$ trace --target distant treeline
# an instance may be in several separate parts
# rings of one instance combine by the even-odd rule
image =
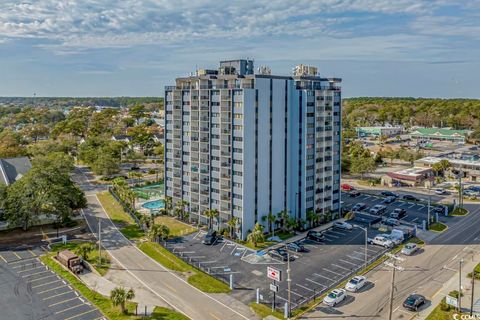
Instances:
[[[138,104],[148,105],[151,104],[158,104],[159,106],[163,106],[163,97],[83,97],[79,98],[73,97],[0,97],[0,105],[15,106],[19,107],[28,106],[40,107],[59,108],[63,108],[77,106],[95,106],[118,107],[126,107]]]
[[[363,98],[352,98],[344,99],[343,108],[343,122],[345,127],[352,128],[356,126],[377,125],[391,124],[394,125],[403,125],[407,127],[415,126],[438,127],[450,127],[458,129],[467,129],[480,130],[480,99],[444,99],[422,98],[394,98],[372,97],[365,97]]]

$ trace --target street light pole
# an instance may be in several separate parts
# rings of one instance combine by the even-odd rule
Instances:
[[[389,312],[389,320],[392,320],[393,308],[394,284],[395,282],[395,274],[398,269],[398,271],[402,271],[405,269],[401,267],[396,265],[396,261],[400,261],[400,262],[404,261],[404,259],[393,254],[387,253],[386,254],[389,258],[393,259],[393,262],[384,262],[384,264],[392,268],[391,288],[390,291]]]
[[[462,288],[461,275],[461,270],[463,261],[463,257],[459,262],[459,281],[458,298],[458,310],[460,314],[461,312],[461,297],[462,293],[461,288]]]
[[[290,265],[290,256],[288,250],[287,253],[287,276],[288,294],[288,319],[290,318],[291,310],[291,281],[292,281],[290,277],[291,272]]]
[[[473,314],[474,298],[474,291],[475,283],[476,271],[474,267],[474,270],[472,272],[472,287],[471,300],[470,313],[471,318]]]
[[[428,187],[428,202],[427,219],[428,219],[427,224],[427,229],[428,231],[430,227],[431,215],[431,187],[429,182]]]
[[[354,227],[358,228],[364,231],[365,235],[364,255],[364,266],[366,269],[368,262],[368,237],[367,228],[362,227],[358,225],[354,225]]]

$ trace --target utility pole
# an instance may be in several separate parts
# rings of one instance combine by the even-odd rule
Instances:
[[[459,186],[459,208],[463,208],[463,195],[462,178],[463,172],[461,170],[458,172]]]
[[[428,231],[430,227],[431,217],[431,185],[429,182],[428,187],[428,204],[427,219],[428,217],[427,224],[427,229]]]
[[[366,269],[368,262],[368,232],[367,228],[362,227],[358,225],[354,225],[354,227],[358,228],[364,231],[365,235],[364,253],[364,266]]]
[[[292,281],[290,277],[291,272],[290,265],[290,256],[288,250],[287,253],[287,276],[288,294],[288,319],[290,319],[291,311],[291,281]]]
[[[476,271],[474,267],[474,270],[472,272],[472,288],[471,299],[470,314],[471,318],[473,315],[474,297],[474,289],[475,283]]]
[[[391,288],[390,292],[389,311],[389,320],[392,320],[393,308],[393,303],[395,276],[396,271],[402,271],[405,269],[401,267],[396,265],[397,261],[401,262],[405,260],[404,259],[395,255],[389,253],[385,254],[394,261],[390,262],[384,262],[385,265],[392,268]]]
[[[463,258],[459,260],[459,280],[458,297],[458,310],[460,314],[461,312],[461,302],[462,290],[461,273],[462,275],[461,271],[463,260]]]

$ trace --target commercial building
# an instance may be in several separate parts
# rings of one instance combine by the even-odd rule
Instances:
[[[382,185],[393,187],[405,186],[410,187],[415,187],[419,186],[426,187],[431,186],[434,182],[434,174],[433,170],[429,168],[419,167],[415,167],[393,172],[389,172],[385,174],[382,178]]]
[[[418,128],[411,131],[410,134],[411,139],[418,140],[430,140],[443,141],[458,142],[465,143],[466,138],[473,132],[470,130],[456,130],[445,128]]]
[[[404,128],[400,126],[394,127],[378,126],[374,126],[376,127],[357,127],[356,130],[358,137],[378,137],[383,136],[390,137],[399,135],[403,134]]]
[[[31,163],[28,157],[18,157],[14,158],[4,158],[0,159],[0,183],[4,185],[8,186],[12,184],[16,181],[23,177],[32,167]]]
[[[239,222],[235,231],[239,237],[244,238],[257,222],[267,225],[261,218],[271,212],[275,214],[284,210],[297,220],[306,219],[306,211],[313,210],[320,214],[339,211],[340,197],[341,90],[338,84],[342,80],[337,78],[322,78],[316,74],[316,68],[298,68],[293,76],[272,76],[268,67],[261,67],[255,75],[252,60],[222,61],[218,70],[202,70],[191,76],[176,79],[176,85],[165,87],[165,194],[172,197],[174,203],[183,200],[189,202],[190,217],[206,223],[207,219],[204,215],[205,210],[216,209],[220,212],[214,228],[223,228],[232,217],[237,217]]]

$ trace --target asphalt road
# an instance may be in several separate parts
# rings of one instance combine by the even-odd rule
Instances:
[[[423,295],[429,300],[437,294],[444,284],[455,274],[459,259],[471,256],[471,249],[478,250],[480,245],[480,207],[467,205],[472,211],[469,215],[460,219],[447,230],[425,246],[418,254],[407,258],[400,265],[406,269],[402,272],[397,272],[395,285],[393,309],[393,319],[411,319],[415,314],[406,310],[401,306],[404,300],[409,294],[416,292]],[[304,318],[339,319],[350,319],[354,318],[369,319],[388,319],[391,272],[388,267],[382,266],[369,273],[368,277],[371,284],[371,288],[362,292],[353,294],[349,293],[347,299],[335,308],[326,307],[321,305],[304,316]]]

